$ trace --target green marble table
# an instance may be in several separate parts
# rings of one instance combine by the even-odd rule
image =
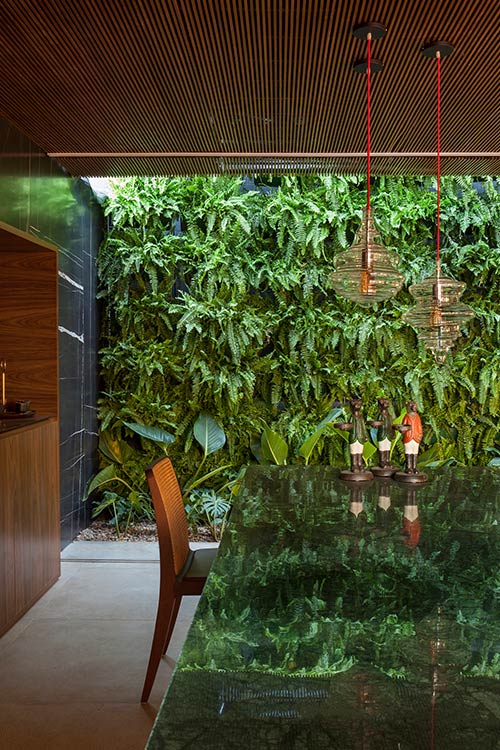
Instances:
[[[387,750],[500,750],[500,470],[481,468],[447,468],[429,472],[429,482],[421,487],[399,485],[392,480],[374,480],[359,487],[340,481],[337,469],[326,467],[249,467],[214,565],[148,743],[149,750],[222,750],[245,747],[267,750]]]

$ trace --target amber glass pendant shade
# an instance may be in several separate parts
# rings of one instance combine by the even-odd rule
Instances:
[[[473,310],[459,299],[465,288],[465,284],[446,277],[438,279],[435,275],[413,285],[408,289],[418,304],[402,315],[403,320],[418,331],[418,338],[432,353],[437,362],[443,363],[449,350],[453,347],[456,340],[460,335],[460,330],[474,314]]]
[[[330,278],[331,285],[338,295],[349,299],[361,305],[368,306],[387,299],[397,294],[402,285],[404,277],[397,269],[399,259],[396,253],[387,249],[380,243],[373,221],[370,199],[371,153],[371,106],[371,73],[379,71],[383,68],[382,63],[371,58],[371,40],[384,37],[386,29],[380,24],[372,23],[354,28],[353,33],[357,38],[367,40],[368,44],[367,60],[354,62],[354,69],[359,73],[367,73],[367,202],[362,222],[356,234],[354,242],[350,249],[342,252],[335,258],[335,270]]]
[[[435,58],[437,62],[437,222],[436,245],[436,268],[435,275],[409,287],[409,291],[417,302],[416,306],[403,314],[402,319],[416,330],[418,339],[431,351],[437,362],[444,363],[448,352],[460,335],[460,330],[474,314],[473,310],[459,299],[465,288],[465,284],[440,275],[440,231],[441,157],[440,117],[441,89],[441,58],[452,53],[453,47],[445,42],[434,42],[423,48],[422,53],[426,56]]]
[[[397,254],[387,249],[377,241],[377,231],[374,226],[371,210],[365,209],[363,220],[357,232],[353,245],[347,250],[340,253],[336,258],[336,269],[331,278],[331,284],[336,293],[361,305],[368,306],[387,299],[397,294],[402,285],[404,277],[397,269],[399,258]]]

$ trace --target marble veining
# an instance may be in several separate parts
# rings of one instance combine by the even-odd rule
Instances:
[[[60,436],[61,533],[63,547],[88,523],[90,507],[81,500],[86,484],[96,468],[97,434],[97,362],[98,323],[95,299],[96,287],[96,272],[95,261],[104,223],[102,210],[86,181],[69,177],[56,161],[49,158],[5,120],[0,120],[0,220],[57,246],[59,271],[59,383],[60,395],[59,414]]]
[[[84,335],[82,334],[77,334],[76,332],[72,331],[69,330],[60,325],[59,324],[58,329],[59,331],[75,338],[81,342],[84,343]]]

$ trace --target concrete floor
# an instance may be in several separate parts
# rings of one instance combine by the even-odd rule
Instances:
[[[156,544],[143,542],[74,542],[62,552],[62,577],[17,624],[0,641],[0,750],[143,750],[197,605],[198,597],[184,597],[170,646],[160,666],[149,704],[142,706],[139,701],[148,660],[156,611],[159,579],[158,549]]]

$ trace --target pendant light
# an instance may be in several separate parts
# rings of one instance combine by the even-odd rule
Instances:
[[[335,270],[331,277],[331,284],[337,294],[365,306],[379,302],[397,294],[402,285],[404,277],[397,269],[399,258],[396,253],[387,249],[378,241],[372,214],[370,185],[371,173],[371,74],[382,69],[383,64],[371,58],[371,45],[372,39],[382,38],[387,31],[381,24],[371,23],[355,28],[353,32],[356,37],[367,40],[367,61],[358,61],[353,65],[356,72],[367,72],[367,202],[361,225],[357,231],[353,245],[349,249],[338,254],[335,260]]]
[[[417,336],[433,354],[437,362],[444,363],[447,354],[459,336],[461,327],[473,316],[473,309],[458,300],[465,289],[465,284],[441,275],[440,234],[441,165],[441,59],[453,52],[453,47],[445,42],[434,42],[422,48],[422,53],[426,56],[435,58],[437,62],[437,216],[436,239],[436,264],[435,275],[409,287],[409,291],[417,302],[416,306],[403,314],[403,320],[417,330]]]

